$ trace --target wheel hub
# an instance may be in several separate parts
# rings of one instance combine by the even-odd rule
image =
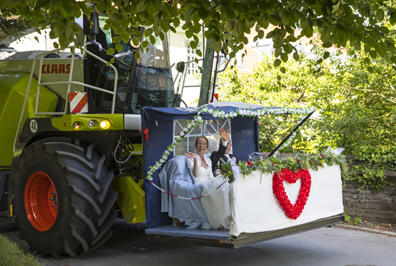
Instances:
[[[48,175],[42,172],[34,172],[29,178],[27,182],[25,187],[24,198],[24,202],[26,214],[29,220],[33,227],[40,231],[46,231],[50,229],[55,222],[57,216],[58,210],[58,199],[56,190],[54,185],[52,181]]]

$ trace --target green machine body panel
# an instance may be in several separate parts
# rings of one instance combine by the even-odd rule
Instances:
[[[125,176],[127,177],[119,176],[115,176],[112,184],[114,189],[118,192],[118,196],[117,203],[126,222],[131,223],[142,223],[146,219],[145,206],[145,193],[141,187],[135,182],[131,176]]]
[[[29,74],[25,73],[0,73],[0,128],[4,129],[1,134],[0,142],[0,146],[2,150],[0,154],[0,168],[10,168],[13,158],[13,146],[22,108],[24,102],[29,80]],[[46,88],[42,86],[40,88],[40,95],[38,111],[41,112],[54,112],[56,109],[58,101],[58,96]],[[37,91],[37,80],[33,78],[31,88],[29,94],[25,111],[22,122],[22,126],[25,123],[26,119],[34,117]]]
[[[112,184],[113,188],[118,192],[118,198],[117,203],[119,207],[124,219],[129,223],[142,223],[146,219],[145,204],[145,193],[142,188],[143,184],[143,180],[141,179],[139,180],[139,184],[134,180],[132,176],[122,176],[118,175],[114,177]],[[142,144],[134,144],[134,150],[132,156],[136,157],[133,161],[138,164],[142,162],[142,151],[143,149]]]
[[[61,131],[101,131],[120,130],[124,130],[124,118],[123,114],[68,114],[61,117],[57,117],[51,118],[51,122],[53,127]],[[109,128],[105,129],[101,128],[99,124],[103,121],[109,122]],[[78,129],[76,129],[72,126],[77,122],[79,125]]]
[[[40,75],[40,69],[41,71],[41,82],[49,82],[68,81],[71,73],[74,81],[84,82],[83,59],[75,59],[72,73],[71,71],[71,58],[43,58],[43,63],[41,67],[38,59],[33,72],[33,76],[36,80]],[[31,73],[34,56],[41,52],[37,51],[29,51],[27,52],[20,52],[4,60],[0,60],[0,68],[3,76],[6,75],[22,75],[19,73]],[[66,91],[66,84],[48,84],[46,87],[63,99],[67,99]],[[79,91],[84,91],[84,87],[80,85],[71,84],[70,92]],[[38,85],[32,83],[31,89]],[[40,99],[41,97],[41,90],[40,92]]]

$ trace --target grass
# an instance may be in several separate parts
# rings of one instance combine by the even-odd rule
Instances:
[[[5,236],[2,234],[0,234],[0,266],[38,266],[40,265],[37,260],[33,255],[29,254],[27,254],[23,251],[21,249],[17,244],[11,241]]]

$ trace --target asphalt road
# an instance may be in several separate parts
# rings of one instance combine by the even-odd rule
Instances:
[[[195,265],[199,266],[206,265],[226,266],[235,265],[286,265],[295,266],[302,265],[306,266],[329,265],[372,265],[391,266],[396,265],[396,237],[344,229],[340,228],[324,228],[271,240],[232,250],[220,248],[161,243],[147,241],[144,233],[145,225],[130,225],[122,220],[117,220],[113,227],[114,233],[110,240],[102,247],[88,254],[74,258],[64,257],[58,260],[36,256],[41,264],[48,266],[105,266],[132,265],[136,266],[161,265]],[[18,237],[19,233],[16,227],[0,223],[0,232],[8,231],[4,234],[20,245],[23,249],[27,250],[27,245],[25,241],[20,241]]]

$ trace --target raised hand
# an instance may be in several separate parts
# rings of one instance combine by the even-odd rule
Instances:
[[[229,130],[228,128],[226,132],[222,127],[219,131],[219,135],[221,136],[223,142],[224,141],[230,142],[228,141],[230,141],[230,137]]]
[[[184,153],[182,154],[189,158],[193,158],[196,159],[196,154],[191,152],[186,152],[188,153]]]

